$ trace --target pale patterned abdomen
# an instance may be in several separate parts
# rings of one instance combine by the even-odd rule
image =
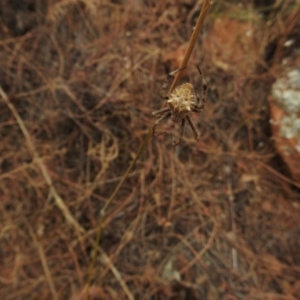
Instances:
[[[169,98],[168,103],[171,109],[175,112],[181,114],[190,112],[191,110],[192,105],[195,104],[196,100],[195,94],[193,86],[189,83],[185,83],[175,89],[171,94]]]

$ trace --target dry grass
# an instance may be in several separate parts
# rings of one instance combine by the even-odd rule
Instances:
[[[167,72],[173,69],[191,33],[200,5],[188,0],[174,1],[49,1],[3,1],[0,5],[1,16],[0,37],[0,84],[3,90],[0,101],[0,168],[0,299],[83,299],[90,260],[91,248],[96,235],[99,213],[127,168],[153,121],[150,113],[163,105],[157,93]],[[300,224],[299,183],[291,181],[287,170],[274,150],[268,119],[267,95],[283,58],[290,54],[283,46],[286,37],[299,34],[297,1],[278,1],[267,10],[253,5],[239,6],[235,0],[216,3],[212,10],[183,80],[188,80],[196,86],[199,79],[194,63],[200,63],[209,84],[208,102],[203,114],[195,121],[202,137],[195,143],[192,132],[188,131],[181,147],[172,149],[170,134],[179,134],[173,123],[163,124],[157,131],[168,132],[151,140],[136,167],[107,211],[97,269],[90,291],[90,299],[262,299],[300,299]],[[211,32],[217,18],[224,19],[230,17],[252,26],[253,36],[249,42],[240,39],[240,48],[246,47],[248,60],[243,65],[237,60],[230,61],[230,53],[204,50],[218,46],[218,39]],[[59,198],[68,210],[61,210]],[[263,11],[263,17],[258,18],[258,11]]]

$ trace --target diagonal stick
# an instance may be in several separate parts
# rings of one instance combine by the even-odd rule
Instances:
[[[198,19],[191,37],[189,42],[188,47],[182,62],[179,68],[180,69],[182,69],[176,74],[174,79],[170,87],[168,94],[170,94],[174,89],[177,85],[179,81],[182,74],[182,70],[186,68],[192,52],[196,43],[197,39],[198,36],[202,27],[210,6],[212,5],[212,1],[210,0],[205,0],[203,5]]]
[[[17,122],[24,136],[27,143],[27,146],[34,160],[37,163],[44,178],[49,187],[50,192],[54,199],[55,203],[62,213],[67,221],[72,225],[80,232],[84,232],[85,231],[80,225],[75,218],[74,218],[66,205],[63,200],[57,192],[54,186],[51,178],[44,163],[37,150],[27,129],[22,119],[12,103],[10,101],[7,95],[4,91],[0,85],[0,94],[2,98],[8,107],[11,111]]]

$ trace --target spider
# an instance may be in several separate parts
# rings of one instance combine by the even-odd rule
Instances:
[[[182,141],[183,136],[184,132],[185,121],[187,120],[195,136],[195,140],[199,138],[199,134],[190,116],[190,112],[195,112],[200,113],[203,109],[206,101],[207,91],[207,83],[200,70],[199,66],[196,66],[202,79],[203,92],[203,96],[201,101],[199,95],[195,93],[193,85],[189,83],[185,83],[179,86],[168,96],[166,93],[166,88],[170,78],[174,77],[176,73],[185,68],[178,69],[168,74],[166,79],[159,93],[161,97],[167,101],[168,107],[153,112],[152,115],[159,117],[155,122],[153,128],[153,136],[155,132],[155,127],[164,120],[170,117],[173,122],[177,123],[181,122],[180,129],[180,136],[178,142],[173,142],[173,146],[179,145]]]

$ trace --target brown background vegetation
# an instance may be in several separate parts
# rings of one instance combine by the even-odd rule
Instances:
[[[90,292],[91,299],[287,299],[300,299],[300,221],[299,184],[293,180],[273,144],[269,120],[268,97],[271,85],[280,71],[283,58],[294,58],[298,41],[288,50],[283,45],[288,38],[300,36],[299,9],[297,1],[216,1],[213,5],[182,81],[190,81],[201,94],[201,84],[195,64],[200,64],[209,86],[208,99],[204,113],[192,116],[202,136],[195,142],[192,131],[187,128],[183,144],[174,150],[170,136],[178,137],[178,125],[168,121],[157,128],[160,135],[150,140],[147,148],[107,212],[99,254]],[[8,105],[0,98],[0,299],[82,299],[90,262],[90,253],[96,234],[99,212],[133,158],[148,129],[154,120],[150,113],[163,105],[158,92],[167,73],[178,68],[203,1],[182,0],[178,1],[49,0],[39,1],[1,0],[0,5],[0,84],[20,118],[19,122]],[[67,213],[83,228],[81,232],[65,218]],[[59,205],[59,198],[69,208],[66,214]],[[20,121],[27,131],[20,130]],[[43,172],[43,165],[50,179]]]

